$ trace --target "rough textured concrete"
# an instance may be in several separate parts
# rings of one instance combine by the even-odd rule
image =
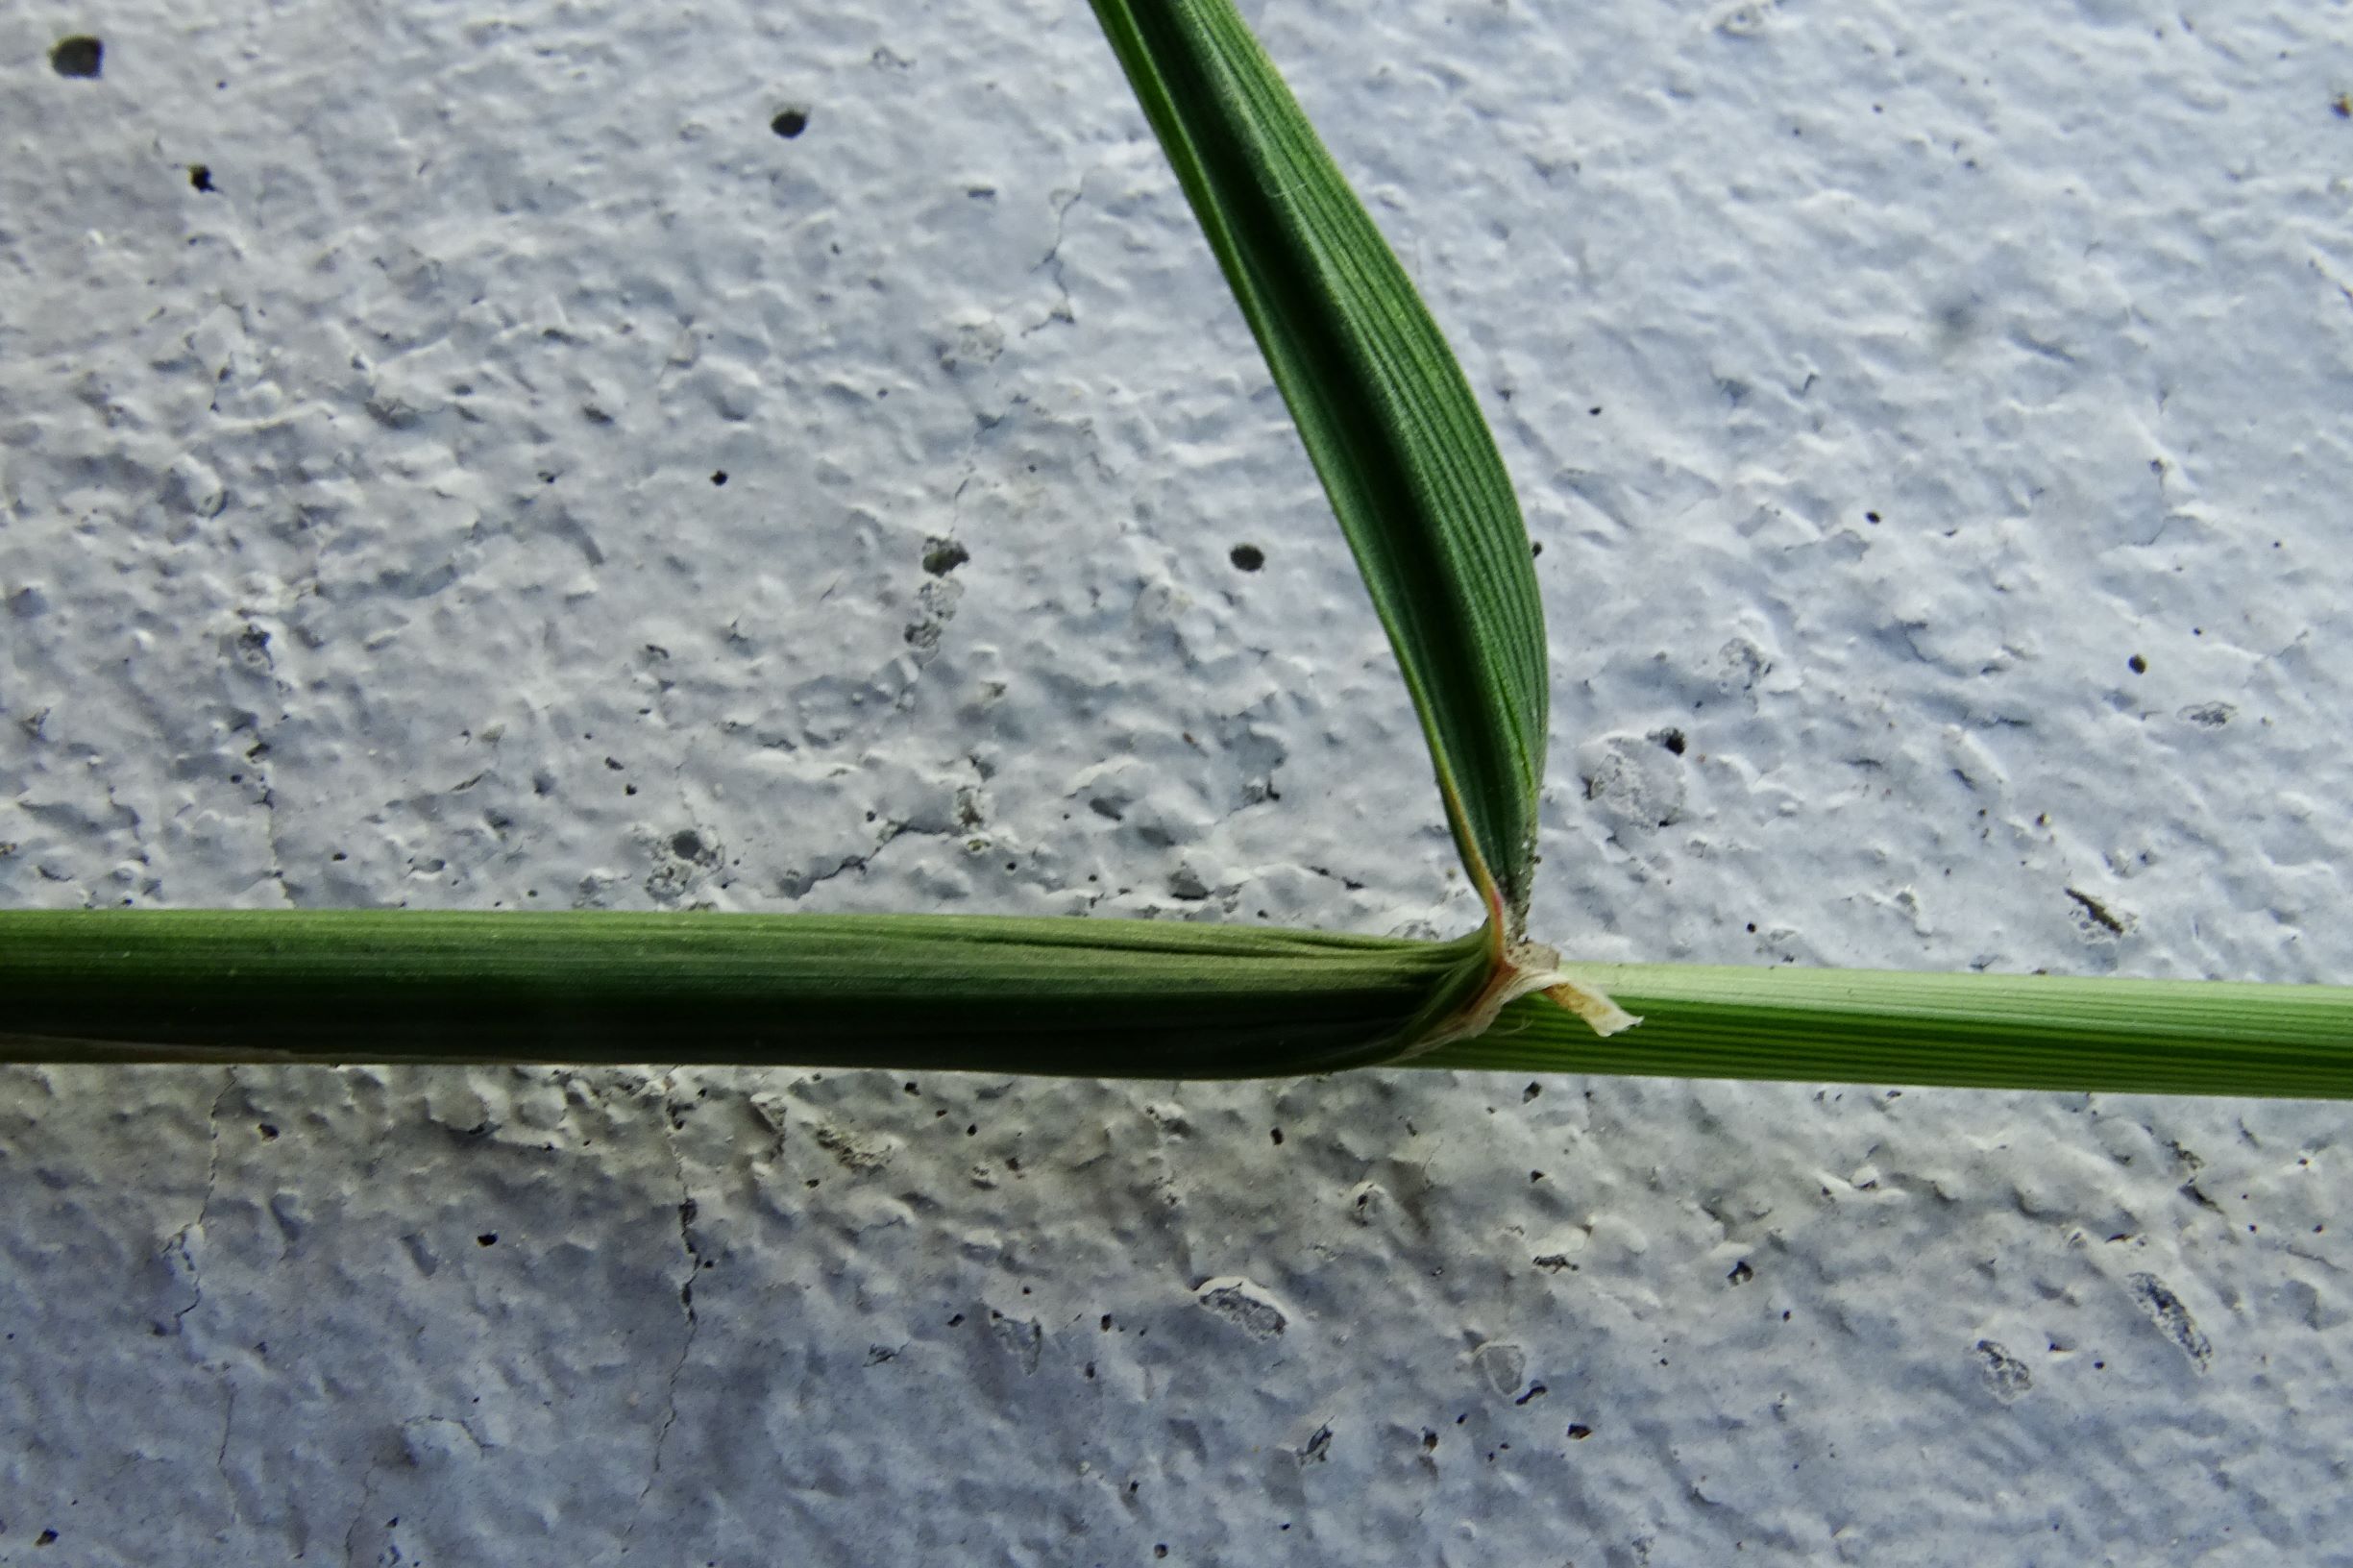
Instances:
[[[1148,914],[1423,934],[1470,919],[1395,671],[1246,334],[1084,7],[517,6],[76,7],[37,0],[0,21],[0,894],[9,904],[570,906]],[[0,1076],[0,1563],[2316,1563],[2353,1537],[2347,1113],[2312,1105],[1401,1074],[1211,1088],[661,1069],[8,1071]],[[1841,7],[1285,4],[1253,15],[1459,346],[1542,541],[1558,701],[1537,932],[1584,956],[2353,979],[2347,887],[2353,208],[2344,5]],[[103,40],[96,76],[52,66],[74,34]]]

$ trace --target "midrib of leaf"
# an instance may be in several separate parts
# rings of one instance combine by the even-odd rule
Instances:
[[[1273,66],[1228,0],[1095,0],[1095,11],[1178,177],[1290,410],[1388,635],[1428,744],[1450,828],[1502,943],[1520,937],[1534,863],[1535,816],[1544,762],[1549,700],[1543,617],[1516,499],[1473,395],[1426,307]]]

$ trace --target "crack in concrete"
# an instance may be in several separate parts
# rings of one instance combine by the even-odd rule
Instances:
[[[233,1525],[242,1526],[243,1520],[234,1479],[227,1469],[226,1457],[233,1433],[234,1410],[237,1399],[237,1387],[233,1382],[226,1382],[226,1372],[224,1367],[226,1398],[221,1437],[216,1448],[215,1469],[223,1482],[231,1511]]]
[[[251,780],[251,802],[262,812],[264,843],[270,859],[266,873],[289,907],[301,904],[299,894],[284,873],[285,862],[276,814],[274,770],[267,760],[274,752],[271,737],[260,711],[243,711],[228,731],[231,738],[249,734],[253,743],[244,749],[244,766],[232,781]],[[295,695],[293,688],[278,671],[269,632],[248,618],[236,642],[248,668],[267,680],[281,704]],[[282,707],[280,723],[288,717]]]
[[[356,1537],[363,1521],[368,1515],[373,1499],[376,1482],[383,1467],[381,1460],[372,1461],[364,1475],[361,1498],[345,1531],[346,1568],[354,1568],[357,1547]]]
[[[852,871],[863,872],[875,853],[894,837],[895,833],[885,836],[872,850],[845,857],[828,870],[815,872],[788,872],[779,882],[778,891],[787,898],[799,899],[820,885]]]
[[[1075,317],[1059,253],[1066,237],[1067,213],[1084,198],[1084,188],[1089,177],[1101,172],[1102,164],[1081,172],[1077,187],[1055,205],[1056,235],[1046,254],[1030,269],[1033,273],[1048,270],[1060,297],[1059,303],[1042,320],[1023,329],[1020,335],[1025,337],[1053,324],[1075,325]]]
[[[663,1419],[655,1435],[647,1480],[636,1500],[628,1525],[623,1532],[621,1554],[625,1556],[649,1499],[662,1472],[667,1441],[678,1416],[677,1388],[699,1333],[699,1314],[694,1303],[694,1286],[703,1263],[693,1227],[699,1208],[689,1188],[684,1159],[675,1139],[676,1105],[665,1096],[659,1133],[673,1160],[679,1194],[677,1207],[679,1240],[687,1267],[678,1291],[685,1325],[676,1355],[666,1381]]]
[[[799,899],[819,886],[850,872],[864,873],[881,851],[902,837],[964,842],[984,824],[977,819],[949,827],[932,828],[886,819],[877,825],[876,841],[870,849],[843,857],[828,870],[805,872],[792,870],[778,879],[777,890],[785,898]],[[1000,832],[990,836],[999,845],[1013,845],[1015,841]]]
[[[224,1080],[208,1112],[208,1171],[198,1214],[176,1233],[165,1250],[177,1252],[187,1270],[192,1299],[172,1313],[174,1335],[184,1334],[184,1318],[202,1303],[204,1292],[200,1259],[189,1247],[189,1236],[203,1231],[217,1186],[220,1143],[218,1121],[221,1106],[235,1084],[235,1067],[224,1067]]]
[[[222,1107],[236,1083],[235,1067],[226,1067],[222,1084],[208,1111],[208,1166],[204,1191],[195,1219],[176,1233],[170,1245],[177,1252],[188,1271],[191,1299],[172,1313],[174,1335],[185,1335],[184,1319],[202,1304],[205,1295],[200,1258],[189,1246],[189,1236],[203,1232],[218,1184],[220,1150],[219,1118]],[[230,1364],[225,1360],[210,1364],[208,1368],[224,1392],[223,1423],[215,1456],[215,1468],[223,1482],[233,1524],[242,1526],[243,1520],[235,1483],[227,1467],[226,1457],[233,1433],[237,1386],[230,1378]]]
[[[274,786],[264,774],[257,802],[264,818],[264,838],[270,860],[267,875],[276,885],[287,907],[299,907],[301,900],[294,887],[284,873],[285,859],[276,814]]]

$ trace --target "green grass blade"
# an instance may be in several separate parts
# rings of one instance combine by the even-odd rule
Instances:
[[[1132,920],[965,917],[373,911],[97,911],[0,913],[0,1061],[464,1061],[628,1062],[864,1066],[1113,1077],[1236,1077],[1300,1074],[1383,1060],[1457,1008],[1484,982],[1487,947],[1478,935],[1444,943],[1285,930]]]
[[[1451,830],[1503,936],[1518,937],[1529,891],[1549,711],[1545,633],[1523,522],[1495,445],[1458,366],[1406,275],[1230,0],[1095,0],[1095,12],[1182,184],[1290,410],[1345,533],[1397,656],[1431,749]]]
[[[1654,965],[1589,965],[1573,971],[1645,1018],[1640,1027],[1604,1040],[1538,995],[1512,1003],[1487,1034],[1416,1057],[1412,1066],[1525,1071],[2075,1090],[2325,1098],[2353,1098],[2353,988],[2215,982]]]

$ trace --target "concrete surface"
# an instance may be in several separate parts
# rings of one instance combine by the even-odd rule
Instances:
[[[27,0],[0,13],[0,894],[8,904],[570,906],[1149,914],[1424,934],[1470,921],[1397,678],[1280,404],[1083,6],[165,5]],[[0,1563],[2251,1563],[2353,1561],[2348,1113],[2307,1104],[1403,1074],[1212,1087],[662,1069],[633,1071],[9,1070],[0,1075]],[[1252,15],[1458,343],[1542,541],[1558,701],[1536,933],[1580,956],[2348,980],[2348,495],[2353,493],[2353,13],[2342,3],[2154,6],[1268,4]]]

